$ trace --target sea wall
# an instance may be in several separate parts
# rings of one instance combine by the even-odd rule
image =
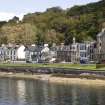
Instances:
[[[67,69],[63,68],[45,68],[47,67],[38,68],[24,67],[0,67],[0,72],[6,72],[21,73],[29,73],[34,74],[34,73],[49,74],[56,74],[54,73],[58,74],[56,73],[60,74],[58,73],[63,74],[74,74],[78,75],[83,74],[92,74],[101,75],[105,76],[105,70],[95,70],[91,71],[93,70],[88,70],[74,69],[69,69],[65,68]]]

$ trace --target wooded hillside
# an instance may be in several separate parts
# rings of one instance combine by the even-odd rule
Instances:
[[[38,12],[34,13],[26,14],[21,22],[18,22],[18,17],[14,17],[14,18],[7,22],[0,22],[0,44],[5,43],[17,43],[30,44],[35,43],[39,44],[48,43],[51,45],[52,43],[56,43],[58,44],[62,42],[66,43],[64,44],[69,44],[72,42],[72,38],[75,36],[78,42],[81,42],[85,40],[95,40],[96,38],[97,33],[103,28],[101,27],[105,27],[105,0],[102,0],[96,3],[91,3],[86,5],[80,6],[75,6],[69,9],[65,10],[59,7],[55,7],[47,9],[44,13]]]

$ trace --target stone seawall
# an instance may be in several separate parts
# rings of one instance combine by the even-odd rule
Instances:
[[[9,73],[7,72],[20,73],[30,73],[34,74],[34,73],[49,74],[56,74],[54,73],[58,74],[56,73],[61,74],[73,74],[77,75],[84,74],[93,74],[105,76],[105,70],[96,70],[90,71],[92,70],[87,70],[73,69],[58,68],[45,68],[47,67],[38,68],[24,67],[0,67],[0,72],[5,72]]]

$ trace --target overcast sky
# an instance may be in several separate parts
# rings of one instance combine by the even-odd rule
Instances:
[[[0,0],[0,21],[5,20],[7,20],[13,17],[14,16],[20,16],[18,17],[22,18],[24,14],[29,13],[36,12],[40,12],[44,11],[48,8],[55,7],[55,6],[59,6],[65,9],[68,8],[73,7],[71,6],[78,5],[87,4],[87,3],[99,1],[100,0]]]

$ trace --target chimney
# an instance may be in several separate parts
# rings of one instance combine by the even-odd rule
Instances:
[[[44,44],[44,47],[48,47],[48,44]]]
[[[2,44],[1,47],[5,47],[5,44]]]
[[[75,37],[73,37],[73,44],[77,43],[76,42]]]
[[[35,44],[30,45],[34,47],[35,47]]]
[[[54,43],[53,42],[52,47],[56,47],[56,43]]]
[[[61,47],[64,47],[64,43],[61,43]]]

